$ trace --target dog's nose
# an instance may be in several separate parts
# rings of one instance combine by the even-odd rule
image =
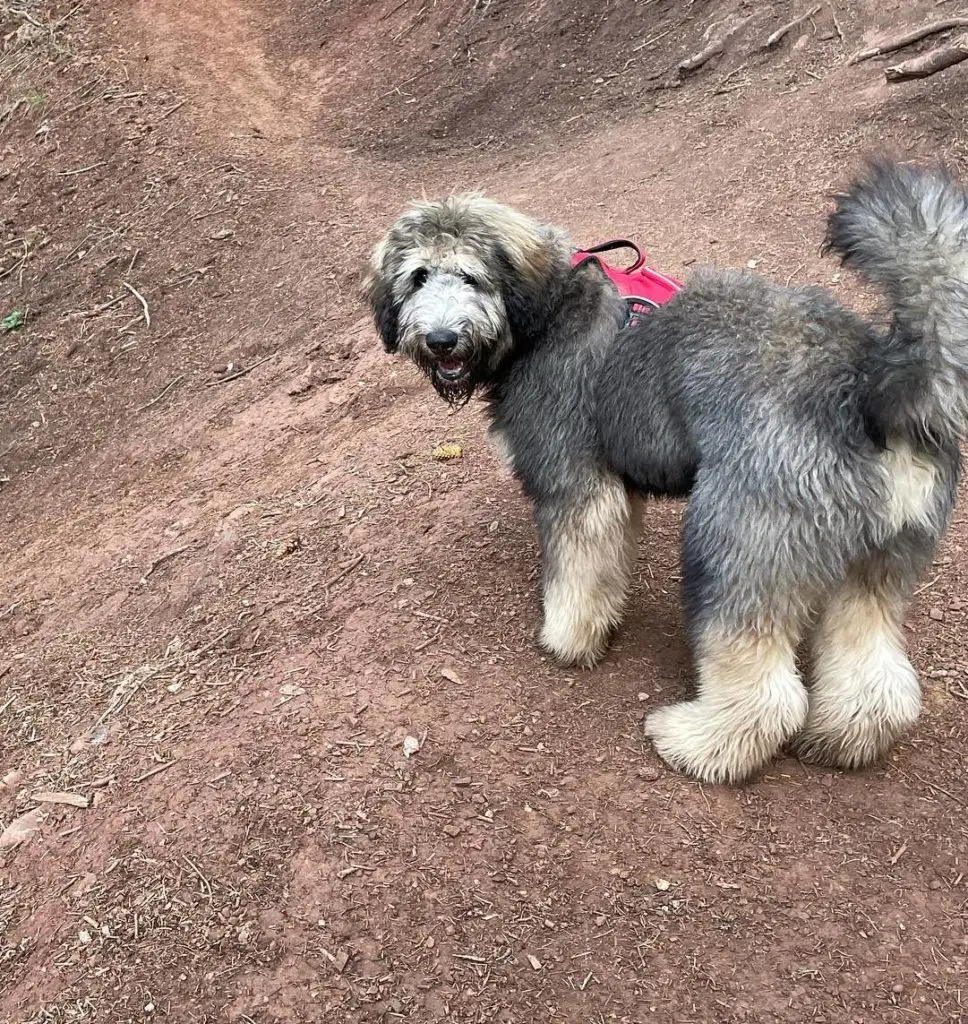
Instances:
[[[451,351],[456,345],[458,341],[458,333],[449,329],[440,329],[429,332],[426,337],[426,343],[431,350],[436,353],[445,353]]]

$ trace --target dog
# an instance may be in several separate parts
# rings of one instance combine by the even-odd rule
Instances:
[[[915,584],[930,564],[951,516],[960,473],[959,442],[968,425],[968,195],[949,173],[875,158],[835,200],[823,248],[885,292],[892,308],[889,327],[870,324],[817,287],[782,287],[750,272],[698,269],[675,297],[637,322],[627,324],[626,305],[594,261],[573,268],[567,233],[475,193],[411,205],[376,245],[365,273],[364,291],[385,349],[413,360],[445,401],[459,405],[478,393],[488,405],[490,433],[533,505],[543,565],[542,647],[562,664],[595,665],[623,613],[644,498],[687,497],[682,545],[683,609],[695,665],[696,698],[650,713],[644,726],[659,755],[672,766],[709,783],[740,783],[786,749],[807,761],[854,769],[874,764],[915,724],[920,712],[920,683],[903,645],[903,618]],[[802,642],[811,665],[808,689],[798,669]]]

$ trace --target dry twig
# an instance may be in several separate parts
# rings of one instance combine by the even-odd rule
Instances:
[[[339,572],[327,580],[322,585],[323,589],[327,589],[345,577],[350,572],[358,566],[364,560],[365,554],[360,554],[350,563]]]
[[[271,359],[275,353],[267,356],[248,367],[229,375],[210,382],[206,382],[205,386],[210,387],[225,383],[242,377],[250,373],[256,368]]]
[[[101,161],[93,164],[72,170],[58,171],[56,173],[61,176],[72,176],[82,174],[106,165],[106,161]]]
[[[833,4],[828,4],[834,29],[840,41],[843,42],[845,37],[838,20]]]
[[[138,411],[145,411],[160,401],[174,389],[184,378],[186,374],[181,374],[172,380],[157,396],[141,407]]]
[[[146,781],[152,777],[168,769],[177,763],[177,758],[173,760],[159,764],[148,770],[132,780],[135,783],[140,783]]]
[[[131,285],[127,281],[122,281],[123,286],[138,300],[142,308],[146,328],[150,328],[151,324],[151,320],[148,305],[144,297]]]
[[[45,792],[34,793],[33,800],[38,803],[43,803],[56,804],[76,807],[81,808],[88,808],[90,805],[90,801],[87,797],[77,794],[66,792]]]
[[[192,545],[187,544],[161,555],[152,562],[142,578],[144,584],[160,565],[182,553],[190,549]]]
[[[933,791],[947,796],[954,801],[964,807],[968,807],[968,801],[946,789],[925,779],[917,773],[912,772],[913,777]]]

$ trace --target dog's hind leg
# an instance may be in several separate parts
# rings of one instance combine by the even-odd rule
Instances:
[[[810,694],[810,710],[803,730],[793,743],[793,751],[802,759],[852,769],[864,767],[878,761],[916,721],[920,713],[921,699],[919,679],[904,650],[903,619],[914,575],[910,557],[899,557],[901,553],[880,552],[852,570],[847,579],[825,604],[812,637],[813,682]]]
[[[697,699],[658,709],[647,718],[645,728],[661,757],[676,768],[710,783],[739,782],[769,762],[800,728],[807,713],[807,694],[795,666],[796,636],[777,629],[743,629],[728,633],[717,626],[704,629],[696,642]]]
[[[808,583],[797,565],[781,554],[798,523],[788,517],[738,515],[738,501],[726,488],[730,482],[711,477],[698,483],[686,514],[682,562],[684,603],[693,649],[698,694],[695,699],[659,709],[648,716],[644,727],[660,756],[676,768],[710,783],[739,782],[770,762],[802,727],[808,708],[807,691],[796,669],[795,654],[809,604],[803,597]]]
[[[560,662],[588,667],[596,663],[605,651],[611,633],[621,619],[627,595],[630,572],[636,554],[641,515],[641,500],[630,496],[623,482],[615,476],[602,476],[578,496],[536,503],[536,518],[541,541],[544,570],[544,620],[540,635],[541,645]]]

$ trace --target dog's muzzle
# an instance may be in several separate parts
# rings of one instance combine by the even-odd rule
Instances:
[[[460,341],[459,333],[450,329],[437,329],[427,333],[425,340],[426,348],[430,354],[431,368],[435,376],[444,386],[460,384],[470,375],[470,368],[465,360],[453,354]]]

